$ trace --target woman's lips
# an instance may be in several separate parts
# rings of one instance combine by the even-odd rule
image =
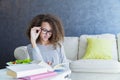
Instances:
[[[48,39],[48,36],[44,36],[45,39]]]

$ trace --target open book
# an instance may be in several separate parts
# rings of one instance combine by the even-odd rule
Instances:
[[[39,65],[48,69],[48,71],[63,70],[65,70],[65,66],[63,66],[67,63],[63,63],[56,65],[53,67],[42,61],[34,61],[31,63],[35,63]]]

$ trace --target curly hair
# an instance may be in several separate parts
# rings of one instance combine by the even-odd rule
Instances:
[[[34,17],[29,25],[29,27],[27,31],[27,35],[29,38],[30,39],[31,38],[30,34],[31,28],[36,27],[34,26],[39,27],[40,27],[43,21],[44,22],[48,22],[50,25],[52,29],[52,35],[49,39],[50,43],[54,45],[56,47],[57,44],[60,44],[58,43],[64,40],[64,32],[61,20],[57,17],[55,15],[47,14],[41,14],[39,15],[38,15]],[[36,41],[37,43],[40,39],[40,36],[39,36]]]

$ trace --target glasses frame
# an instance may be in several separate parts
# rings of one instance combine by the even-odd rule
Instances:
[[[41,32],[44,34],[47,34],[52,35],[52,31],[50,30],[49,32],[47,29],[43,28],[41,28]]]

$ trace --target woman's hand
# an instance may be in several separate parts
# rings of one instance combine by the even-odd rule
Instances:
[[[31,28],[31,33],[30,31],[31,38],[31,42],[33,47],[37,46],[36,45],[36,41],[38,37],[39,36],[41,31],[41,27],[35,27]]]
[[[52,62],[47,62],[48,65],[52,65]]]

